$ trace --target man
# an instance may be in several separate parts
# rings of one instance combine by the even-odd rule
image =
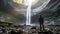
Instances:
[[[44,20],[42,16],[40,15],[39,19],[40,27],[40,31],[43,31],[44,29]]]

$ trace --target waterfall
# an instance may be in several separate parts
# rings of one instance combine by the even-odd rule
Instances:
[[[31,10],[32,2],[35,0],[26,0],[28,4],[26,16],[26,25],[31,25]]]

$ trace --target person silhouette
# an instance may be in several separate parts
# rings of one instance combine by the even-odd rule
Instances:
[[[44,19],[40,14],[39,18],[40,30],[40,31],[44,31]]]

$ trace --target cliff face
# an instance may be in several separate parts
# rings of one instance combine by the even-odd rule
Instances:
[[[47,5],[41,12],[39,12],[40,13],[33,16],[32,17],[31,19],[32,19],[31,21],[32,21],[32,23],[35,23],[38,22],[38,18],[40,14],[44,17],[45,21],[49,21],[47,23],[50,23],[51,21],[54,21],[54,22],[59,22],[59,19],[60,19],[59,15],[60,16],[60,0],[50,0],[50,1]],[[20,5],[20,8],[19,8],[19,5],[15,3],[14,3],[11,5],[8,3],[8,0],[4,1],[4,0],[0,0],[0,8],[3,12],[12,15],[13,17],[17,18],[17,20],[18,20],[22,22],[22,21],[25,22],[26,21],[26,17],[23,14],[20,14],[22,12],[22,13],[24,13],[24,12],[26,13],[25,11],[27,10],[24,9],[28,6],[23,6],[23,5]],[[32,6],[32,10],[38,7],[41,5],[39,2],[35,5]],[[21,8],[22,8],[21,12],[19,12],[15,10],[19,10],[20,11]],[[14,6],[14,5],[16,5],[16,6]],[[43,0],[41,2],[42,2]],[[13,4],[15,4],[13,5]],[[13,5],[13,6],[12,5]],[[18,5],[18,6],[17,5]],[[14,8],[15,7],[15,8]],[[17,8],[16,7],[17,7]],[[16,9],[15,9],[16,8]],[[18,8],[19,8],[19,9]],[[32,14],[33,14],[33,13]]]
[[[60,22],[60,14],[59,13],[60,13],[60,0],[50,0],[50,2],[48,3],[48,5],[44,8],[44,10],[38,14],[32,17],[34,17],[33,19],[34,19],[33,21],[36,20],[37,21],[36,19],[38,19],[38,17],[37,16],[39,16],[40,13],[44,17],[45,21],[47,21],[47,23],[46,24],[53,24],[53,22],[54,22],[55,25],[59,25],[59,22]],[[37,18],[35,19],[35,18]],[[52,21],[53,21],[53,22]],[[57,23],[58,22],[58,23]]]

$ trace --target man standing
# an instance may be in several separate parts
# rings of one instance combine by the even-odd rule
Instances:
[[[40,31],[44,31],[44,20],[42,16],[40,14],[39,21],[40,27]]]

